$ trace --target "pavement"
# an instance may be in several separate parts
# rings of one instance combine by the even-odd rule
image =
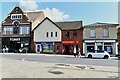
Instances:
[[[15,60],[3,58],[2,61],[2,66],[0,66],[0,69],[2,69],[2,78],[117,78],[118,76],[119,70],[118,72],[118,67],[101,66],[88,65],[86,64],[87,65],[74,64],[58,63],[52,63],[42,62],[28,61],[24,59],[20,60]],[[69,55],[57,55],[41,54],[20,54],[23,55],[37,55],[54,56],[71,56]]]

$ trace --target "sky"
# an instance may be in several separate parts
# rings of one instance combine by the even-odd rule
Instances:
[[[91,24],[96,22],[113,23],[118,23],[118,2],[40,2],[39,0],[39,2],[32,0],[33,1],[29,0],[24,1],[22,0],[18,0],[20,1],[12,2],[4,2],[0,3],[1,5],[2,3],[2,8],[0,10],[1,12],[0,13],[2,13],[0,17],[0,22],[4,20],[17,4],[20,6],[23,11],[42,11],[40,10],[44,11],[45,15],[46,16],[50,18],[51,19],[56,22],[61,21],[79,21],[77,20],[81,21],[81,20],[83,21],[83,25],[86,25]]]

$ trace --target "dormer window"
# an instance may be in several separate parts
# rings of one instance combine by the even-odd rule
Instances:
[[[22,14],[12,14],[11,17],[12,20],[17,19],[22,19]]]

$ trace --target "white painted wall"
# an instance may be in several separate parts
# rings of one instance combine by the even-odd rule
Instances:
[[[43,22],[41,22],[43,23],[39,25],[34,31],[34,42],[50,42],[61,41],[61,30],[51,22],[47,19]],[[49,37],[46,37],[46,33],[49,32]],[[55,33],[56,31],[58,36],[56,37],[55,38]],[[51,37],[51,32],[53,32],[53,37]]]

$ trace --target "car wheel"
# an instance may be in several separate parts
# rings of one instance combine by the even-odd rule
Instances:
[[[88,55],[88,58],[92,58],[92,55]]]
[[[109,57],[110,56],[106,55],[105,54],[104,59],[108,59]]]

